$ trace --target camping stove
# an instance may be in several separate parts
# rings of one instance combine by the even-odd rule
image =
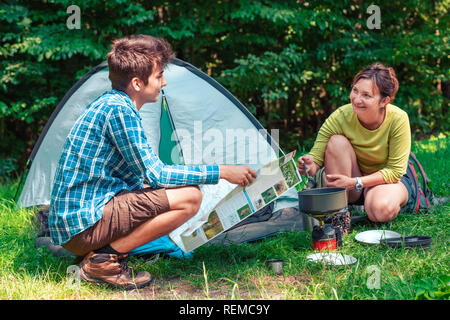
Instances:
[[[302,212],[305,214],[319,221],[319,225],[312,225],[312,246],[314,250],[320,251],[324,251],[336,249],[342,246],[342,235],[329,224],[324,222],[329,218],[338,213],[346,212],[349,209],[346,207],[342,209],[337,211],[323,212],[319,214],[312,213],[308,212]]]
[[[334,229],[331,226],[327,225],[323,228],[318,226],[314,226],[314,230],[312,232],[312,245],[313,249],[319,251],[323,251],[332,250],[337,248],[336,234]]]
[[[334,228],[330,224],[326,224],[325,220],[330,217],[337,213],[346,212],[348,208],[344,208],[344,209],[337,211],[323,213],[323,214],[319,216],[310,214],[310,216],[319,220],[321,225],[314,225],[312,232],[312,246],[314,250],[320,251],[324,251],[336,249],[342,245],[340,234],[338,235]]]
[[[315,225],[312,231],[312,235],[313,249],[319,251],[335,249],[341,244],[340,239],[340,232],[338,235],[331,225],[325,224],[325,220],[338,213],[345,212],[348,210],[346,193],[346,188],[328,187],[323,188],[306,189],[298,193],[299,199],[299,210],[306,215],[319,220],[319,225]]]

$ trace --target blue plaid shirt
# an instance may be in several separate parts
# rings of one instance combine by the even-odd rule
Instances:
[[[57,245],[65,243],[77,234],[92,226],[101,218],[104,207],[111,198],[122,190],[134,190],[143,188],[144,181],[154,188],[167,188],[184,185],[215,184],[219,181],[219,165],[201,165],[197,166],[169,165],[162,163],[147,142],[142,125],[140,114],[128,95],[121,91],[113,90],[105,93],[89,105],[82,115],[78,118],[66,139],[55,175],[50,205],[49,227],[52,240]]]

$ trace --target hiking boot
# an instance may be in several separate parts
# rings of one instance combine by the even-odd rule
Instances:
[[[124,254],[119,255],[115,254],[99,253],[90,252],[83,260],[80,265],[80,276],[83,280],[94,283],[106,283],[114,287],[128,290],[141,288],[146,286],[151,283],[152,278],[150,274],[144,271],[135,274],[133,270],[126,264],[125,259],[128,255]]]

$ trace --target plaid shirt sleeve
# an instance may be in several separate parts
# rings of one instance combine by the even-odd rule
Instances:
[[[220,176],[219,165],[198,165],[194,166],[180,165],[165,165],[152,150],[147,141],[139,115],[128,109],[120,105],[112,109],[107,126],[107,131],[112,142],[123,157],[132,173],[147,181],[153,188],[167,188],[185,185],[212,184],[218,183]]]

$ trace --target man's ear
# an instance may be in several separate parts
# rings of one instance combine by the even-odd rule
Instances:
[[[143,82],[137,77],[133,77],[130,82],[130,85],[133,90],[138,92],[142,90],[143,88]]]

